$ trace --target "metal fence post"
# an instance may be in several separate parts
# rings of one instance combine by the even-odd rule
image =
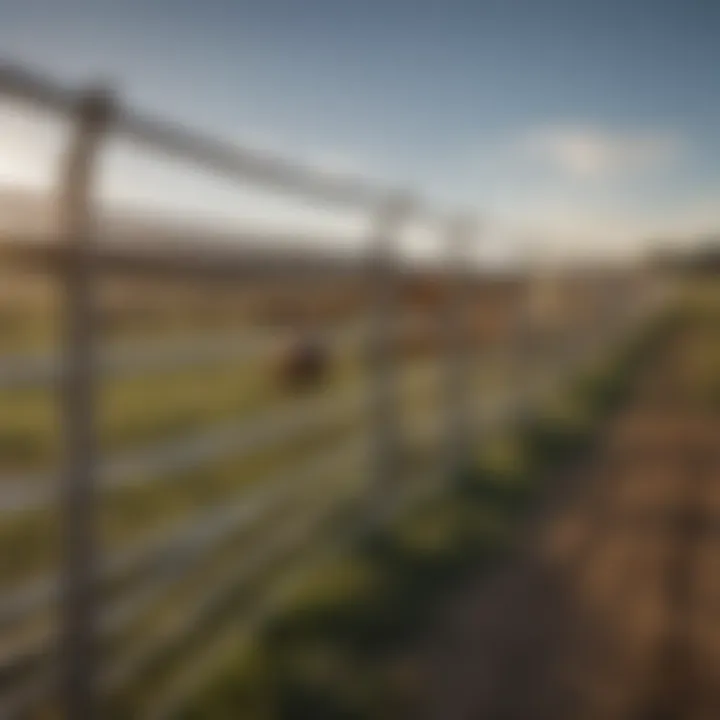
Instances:
[[[522,268],[518,277],[516,305],[512,314],[512,327],[508,341],[510,376],[509,398],[512,406],[513,420],[519,423],[524,422],[530,404],[534,383],[532,372],[533,368],[530,359],[534,354],[534,310],[537,287],[535,283],[535,267],[530,263],[527,268]]]
[[[446,431],[447,455],[449,477],[456,478],[468,468],[471,442],[471,412],[470,401],[473,383],[471,364],[471,344],[469,336],[469,282],[471,276],[469,246],[474,234],[474,223],[468,218],[455,218],[447,229],[446,301],[442,318],[445,349]]]
[[[398,404],[398,369],[396,359],[398,315],[397,311],[399,283],[396,252],[397,235],[407,221],[411,210],[411,201],[403,195],[392,199],[381,208],[375,220],[369,260],[369,279],[371,323],[368,346],[368,367],[370,378],[370,409],[372,466],[371,491],[371,512],[376,515],[389,498],[390,490],[398,481],[398,475],[401,471],[400,453],[402,445],[400,415]]]
[[[617,332],[619,328],[619,321],[626,310],[623,306],[620,283],[618,281],[617,270],[613,268],[607,271],[603,288],[603,307],[601,320],[603,331],[604,347],[604,351],[611,347],[617,338]]]
[[[95,599],[94,570],[96,548],[95,507],[96,460],[94,364],[93,359],[95,301],[94,296],[93,227],[91,194],[98,152],[112,112],[109,94],[99,90],[86,93],[77,104],[74,133],[63,170],[60,208],[63,240],[65,247],[63,272],[64,290],[64,368],[62,384],[63,433],[65,460],[62,489],[62,563],[61,693],[64,716],[70,720],[90,720],[97,717],[95,677],[96,673],[96,632],[97,610]]]

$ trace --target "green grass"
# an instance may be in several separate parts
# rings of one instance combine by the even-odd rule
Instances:
[[[598,370],[527,423],[517,435],[494,441],[468,472],[451,484],[452,490],[416,511],[386,533],[379,533],[312,577],[298,598],[264,630],[259,645],[247,656],[239,650],[229,667],[196,702],[187,717],[311,718],[367,717],[378,697],[387,697],[392,658],[428,619],[441,598],[436,592],[460,581],[466,571],[497,561],[512,540],[514,527],[531,503],[547,470],[575,460],[592,440],[601,412],[609,412],[623,399],[622,380],[642,352],[610,376]],[[103,385],[101,440],[106,452],[122,450],[229,420],[255,417],[258,412],[289,399],[273,385],[267,364],[249,361],[108,382]],[[229,501],[285,466],[289,468],[354,434],[360,427],[357,417],[314,431],[275,450],[259,450],[242,459],[230,458],[164,481],[107,493],[101,503],[99,522],[108,552],[192,518],[200,509]],[[152,634],[170,609],[180,614],[232,569],[237,558],[268,539],[275,530],[324,501],[341,497],[340,488],[331,483],[318,495],[310,489],[291,507],[279,510],[257,526],[230,538],[112,643],[107,652],[119,651]],[[47,467],[57,463],[57,423],[51,398],[38,390],[0,393],[0,463],[3,471]],[[0,585],[16,584],[57,565],[57,525],[52,511],[5,517],[0,525],[0,547],[13,549],[0,554]],[[210,617],[173,657],[160,657],[117,706],[121,717],[132,717],[135,708],[153,697],[156,683],[162,683],[184,657],[243,608],[262,599],[261,588],[275,580],[285,565],[273,568],[251,588],[239,588],[223,610]],[[477,369],[469,397],[479,405],[512,390],[513,368],[503,361]],[[401,408],[407,421],[436,416],[443,398],[442,369],[425,388],[406,392]],[[358,356],[342,356],[330,386],[320,391],[327,396],[339,395],[363,381],[364,370]],[[438,454],[421,443],[412,446],[407,468],[422,470]],[[306,715],[290,715],[290,707],[305,708]],[[49,620],[38,618],[31,631]],[[377,660],[379,673],[368,670]],[[112,592],[127,589],[121,582]]]
[[[404,652],[430,620],[448,594],[468,576],[484,572],[501,560],[512,545],[515,529],[549,481],[581,455],[596,436],[598,425],[622,403],[633,374],[657,338],[650,338],[622,356],[611,368],[595,369],[516,433],[495,438],[480,454],[476,462],[441,494],[388,528],[371,534],[306,582],[266,626],[259,639],[239,646],[234,656],[180,716],[183,720],[246,718],[253,720],[333,720],[389,718],[412,682],[412,669],[403,668]]]

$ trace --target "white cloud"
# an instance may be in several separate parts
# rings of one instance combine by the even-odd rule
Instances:
[[[690,142],[681,134],[670,129],[654,127],[615,128],[596,123],[560,122],[534,126],[499,136],[483,138],[472,155],[472,169],[467,171],[468,184],[473,183],[489,220],[499,228],[506,244],[518,245],[523,238],[540,253],[558,253],[562,255],[624,255],[635,252],[644,240],[663,228],[686,228],[712,224],[713,210],[711,202],[697,203],[690,209],[686,198],[674,198],[669,192],[674,174],[684,177],[688,169],[685,165],[691,149]]]
[[[625,131],[609,130],[600,127],[599,126],[550,126],[532,130],[521,137],[518,146],[520,153],[576,180],[593,179],[602,179],[622,174],[645,172],[674,164],[681,156],[685,148],[683,140],[675,133],[650,129]]]

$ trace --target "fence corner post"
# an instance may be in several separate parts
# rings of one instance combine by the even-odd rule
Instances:
[[[397,395],[398,385],[395,343],[397,330],[398,278],[396,236],[408,220],[413,208],[412,200],[403,193],[390,198],[378,210],[374,218],[368,267],[371,313],[367,353],[370,387],[371,457],[371,523],[375,522],[382,505],[390,501],[391,489],[401,471],[401,430]]]
[[[107,128],[112,118],[114,104],[110,93],[100,88],[81,94],[73,115],[74,125],[60,180],[60,215],[62,244],[63,366],[61,385],[62,425],[64,460],[60,492],[61,500],[61,562],[60,705],[67,720],[92,720],[98,716],[96,691],[97,661],[96,633],[98,612],[95,597],[95,557],[97,549],[95,499],[97,472],[95,372],[94,363],[95,321],[95,275],[92,193],[98,157]]]

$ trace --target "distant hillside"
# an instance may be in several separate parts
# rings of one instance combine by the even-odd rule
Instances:
[[[664,249],[655,253],[652,258],[652,263],[657,267],[691,272],[712,273],[720,273],[720,235],[709,235],[693,239],[671,249]]]
[[[358,274],[366,268],[367,257],[358,245],[350,246],[331,236],[320,237],[301,232],[270,233],[266,231],[232,227],[178,217],[160,216],[138,208],[106,208],[99,219],[100,261],[112,270],[192,272],[202,271],[222,275],[263,275],[267,273],[337,272]],[[62,250],[58,245],[58,213],[54,198],[0,188],[0,253],[6,259],[33,265],[45,265],[60,261]],[[434,275],[438,270],[405,262],[405,272]],[[497,277],[514,276],[511,270],[497,270],[486,273]]]
[[[339,243],[333,250],[333,238],[324,238],[322,244],[315,238],[298,233],[288,232],[283,234],[232,228],[175,217],[154,215],[145,210],[121,208],[104,209],[99,219],[100,257],[114,267],[188,269],[205,269],[220,272],[231,271],[235,273],[243,267],[254,273],[264,269],[312,267],[326,269],[328,265],[343,267],[349,264],[357,266],[357,258]],[[3,257],[30,264],[54,263],[63,252],[58,243],[58,218],[57,205],[53,198],[20,190],[0,188],[0,243]]]

